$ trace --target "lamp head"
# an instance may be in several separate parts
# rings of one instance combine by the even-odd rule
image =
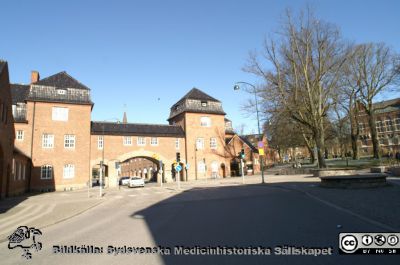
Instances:
[[[237,84],[235,85],[234,86],[234,90],[239,90],[240,88],[241,87]]]

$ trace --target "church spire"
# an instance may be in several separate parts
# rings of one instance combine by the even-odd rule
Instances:
[[[123,119],[123,123],[126,124],[127,122],[127,116],[125,111],[124,110]]]

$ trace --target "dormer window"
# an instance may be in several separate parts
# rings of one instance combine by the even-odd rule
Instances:
[[[175,111],[179,110],[180,108],[179,104],[178,106],[177,104],[174,109],[175,109]]]
[[[201,106],[203,107],[207,107],[207,101],[201,101]]]
[[[64,89],[57,89],[57,94],[61,95],[65,95],[66,94],[66,90]]]

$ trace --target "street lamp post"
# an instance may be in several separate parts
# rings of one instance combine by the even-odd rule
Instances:
[[[240,90],[240,84],[246,85],[252,87],[253,89],[252,93],[254,93],[255,99],[256,113],[257,117],[258,133],[260,143],[262,141],[262,137],[260,127],[259,113],[258,106],[257,94],[257,90],[255,86],[249,83],[245,82],[236,82],[234,86],[234,90]],[[263,185],[265,183],[264,174],[264,170],[263,159],[260,159],[260,165],[261,169],[262,181]],[[261,157],[259,154],[259,158]]]
[[[100,170],[99,179],[100,177],[99,186],[100,184],[99,190],[99,194],[101,198],[103,196],[102,192],[102,188],[103,180],[102,182],[103,176],[103,172],[104,158],[105,140],[105,134],[104,123],[106,122],[113,121],[117,121],[117,123],[120,123],[120,120],[117,118],[113,118],[105,120],[104,119],[102,126],[102,138],[103,142],[102,151],[102,159],[100,163]]]

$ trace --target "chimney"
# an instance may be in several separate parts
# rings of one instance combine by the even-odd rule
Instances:
[[[39,72],[37,71],[32,71],[31,74],[31,84],[34,83],[38,82],[40,78]]]
[[[123,123],[126,124],[127,122],[127,117],[126,112],[124,112],[123,119]]]

